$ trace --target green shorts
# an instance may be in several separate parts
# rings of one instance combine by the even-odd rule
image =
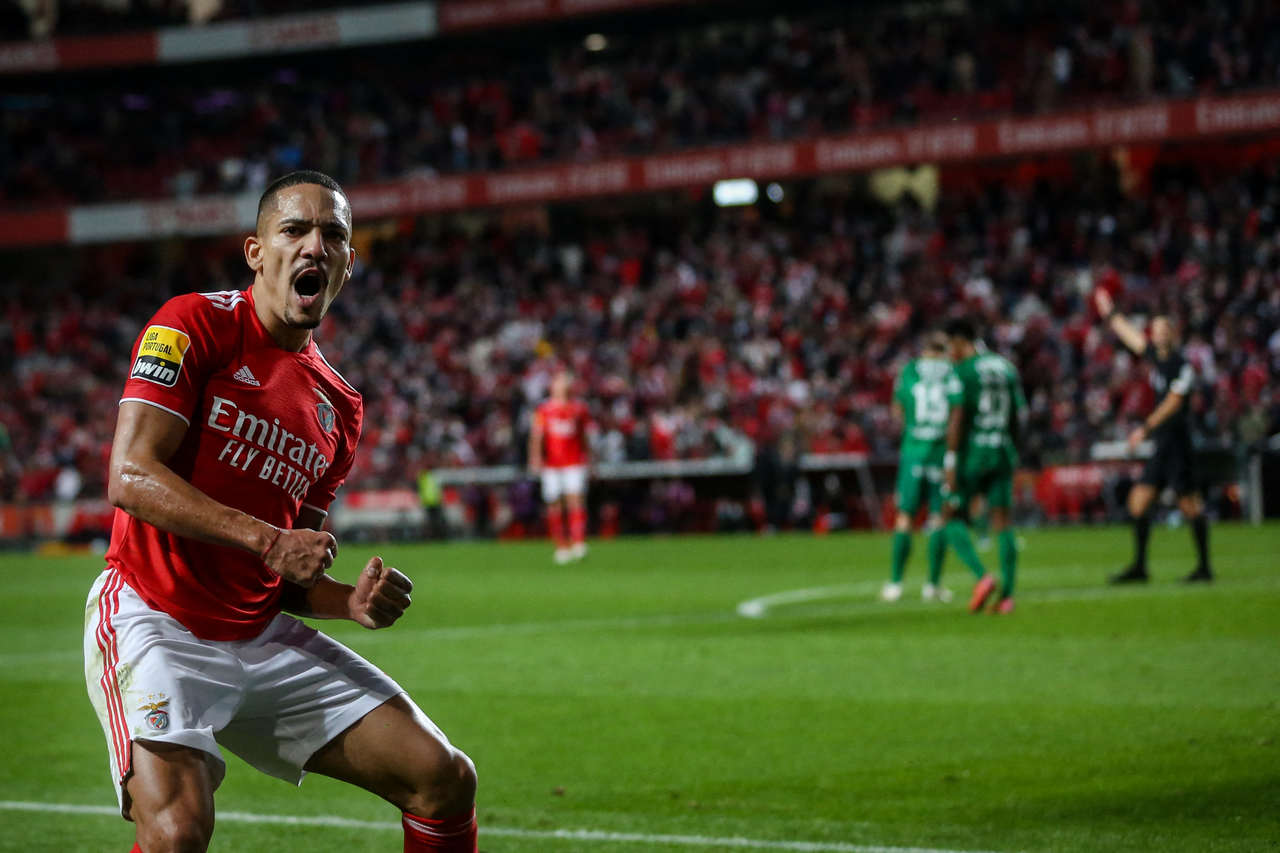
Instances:
[[[939,513],[942,505],[942,470],[941,465],[915,458],[907,457],[900,459],[896,487],[897,510],[913,517],[926,501],[931,513]]]
[[[985,465],[961,464],[958,480],[958,492],[946,495],[946,503],[954,509],[966,511],[972,498],[976,496],[983,497],[988,507],[1008,509],[1012,507],[1013,500],[1013,469],[1007,464]]]

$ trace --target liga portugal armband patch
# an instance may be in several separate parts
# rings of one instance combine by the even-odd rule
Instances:
[[[184,332],[166,326],[151,325],[145,331],[129,377],[143,379],[167,387],[175,387],[190,340]]]

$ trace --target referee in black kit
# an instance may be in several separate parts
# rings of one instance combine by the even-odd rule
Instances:
[[[1116,313],[1111,295],[1100,288],[1095,295],[1096,306],[1103,321],[1135,355],[1146,358],[1152,363],[1151,382],[1159,400],[1156,407],[1127,438],[1130,453],[1145,439],[1154,438],[1156,450],[1128,495],[1128,509],[1133,523],[1135,552],[1133,564],[1108,579],[1114,584],[1145,582],[1149,579],[1146,562],[1147,547],[1151,524],[1149,509],[1161,490],[1168,485],[1178,496],[1178,506],[1190,525],[1198,555],[1197,567],[1183,579],[1187,583],[1210,582],[1213,578],[1208,551],[1208,522],[1204,512],[1198,479],[1194,473],[1187,399],[1194,383],[1194,370],[1179,351],[1172,323],[1167,316],[1158,315],[1152,319],[1150,344],[1139,330],[1123,316]]]

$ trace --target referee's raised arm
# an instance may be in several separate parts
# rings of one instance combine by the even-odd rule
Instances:
[[[1095,305],[1102,321],[1113,331],[1123,344],[1138,356],[1142,356],[1146,351],[1148,344],[1145,337],[1125,316],[1116,312],[1113,298],[1106,290],[1098,289],[1094,296]]]

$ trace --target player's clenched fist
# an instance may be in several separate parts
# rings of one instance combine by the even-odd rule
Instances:
[[[336,539],[329,532],[304,529],[291,530],[283,529],[278,532],[276,539],[265,551],[263,559],[268,568],[286,580],[308,589],[314,586],[332,565],[337,551]]]
[[[375,629],[390,626],[401,616],[411,603],[410,595],[413,585],[409,578],[395,568],[384,566],[381,557],[373,556],[361,573],[349,600],[351,619],[368,628]]]

